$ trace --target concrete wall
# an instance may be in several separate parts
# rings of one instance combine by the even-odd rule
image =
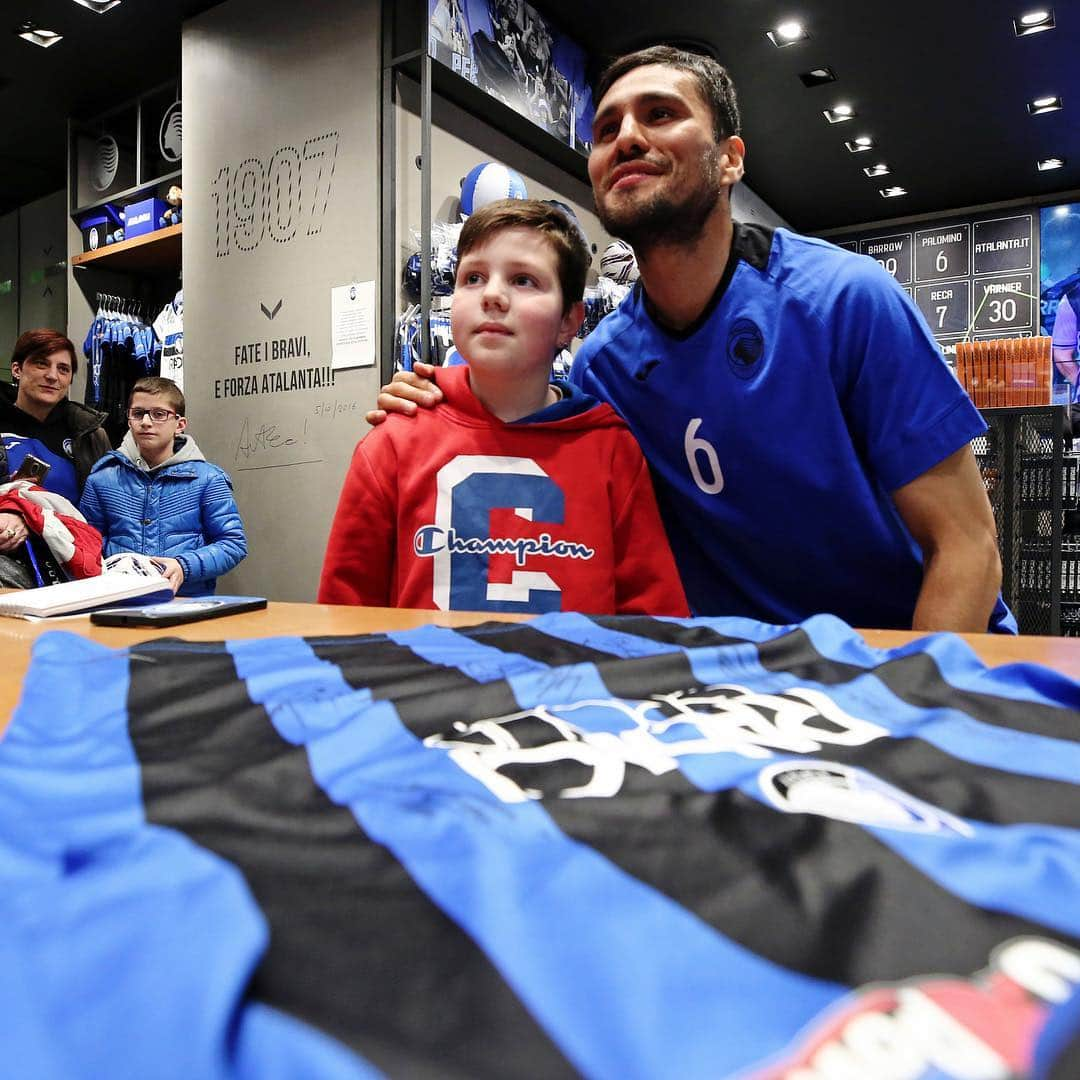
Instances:
[[[20,208],[19,235],[20,269],[19,322],[21,330],[44,326],[63,329],[67,324],[66,256],[66,232],[67,208],[65,191],[61,190]]]
[[[258,0],[233,0],[186,24],[183,34],[185,374],[190,429],[206,455],[230,471],[252,553],[222,584],[221,591],[261,593],[277,600],[314,600],[327,534],[351,450],[365,429],[362,416],[378,392],[378,366],[331,372],[331,287],[378,277],[378,170],[379,16],[375,0],[327,0],[313,19],[301,6],[264,4]]]
[[[18,310],[19,300],[19,253],[18,246],[19,224],[19,210],[0,216],[0,379],[10,382],[10,368],[7,362],[19,332]]]
[[[16,338],[23,330],[44,326],[64,330],[67,325],[67,286],[65,276],[66,248],[66,194],[61,190],[0,217],[0,377],[10,379],[9,358]]]

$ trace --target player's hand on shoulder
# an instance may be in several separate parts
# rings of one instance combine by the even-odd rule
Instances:
[[[431,408],[443,399],[443,394],[434,381],[436,369],[434,365],[417,363],[413,371],[402,371],[395,373],[392,381],[382,387],[377,399],[377,408],[366,413],[367,422],[374,426],[383,422],[390,413],[410,416],[415,414],[417,407]]]

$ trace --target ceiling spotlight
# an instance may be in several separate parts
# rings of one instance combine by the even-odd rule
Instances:
[[[786,47],[809,38],[809,34],[800,22],[790,20],[782,23],[766,33],[770,41],[778,48]]]
[[[1064,106],[1061,97],[1047,95],[1033,100],[1027,103],[1027,111],[1033,116],[1060,110]]]
[[[122,0],[75,0],[75,2],[92,11],[102,15],[118,5]]]
[[[62,40],[62,35],[50,30],[38,28],[33,22],[25,22],[16,28],[16,35],[26,41],[44,48],[48,48]]]
[[[818,67],[806,72],[800,73],[798,77],[807,88],[810,88],[832,82],[837,81],[837,77],[834,71],[828,67]]]
[[[1064,167],[1066,163],[1065,159],[1061,157],[1051,157],[1037,161],[1037,167],[1038,171],[1048,171],[1058,169]]]
[[[875,143],[871,136],[860,136],[853,140],[844,142],[846,147],[851,153],[856,153],[865,152],[874,149]]]
[[[1055,21],[1053,9],[1037,9],[1026,13],[1012,20],[1015,36],[1024,36],[1055,28]]]
[[[884,198],[891,198],[903,196],[907,194],[907,190],[900,186],[893,186],[887,188],[879,189],[879,194]]]
[[[834,124],[848,121],[854,118],[856,114],[851,104],[839,103],[831,109],[824,110],[823,114],[830,124]]]
[[[873,178],[888,175],[891,171],[888,165],[882,162],[862,169],[866,176]]]

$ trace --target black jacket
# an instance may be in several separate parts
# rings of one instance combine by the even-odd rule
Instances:
[[[70,457],[74,464],[80,492],[95,462],[113,448],[103,426],[107,415],[68,399],[58,402],[44,424],[16,407],[17,386],[0,381],[0,430],[28,437],[38,438],[57,452],[62,452],[60,444],[68,437],[72,442]],[[5,478],[7,473],[5,460],[3,467]]]

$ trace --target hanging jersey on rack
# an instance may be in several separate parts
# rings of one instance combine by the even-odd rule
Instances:
[[[98,293],[98,308],[83,345],[83,352],[88,361],[87,404],[108,412],[107,430],[115,444],[127,430],[126,411],[131,389],[136,380],[144,376],[157,374],[160,360],[160,347],[138,301]]]
[[[166,304],[153,323],[153,331],[160,343],[160,375],[170,379],[183,391],[183,291],[179,290],[171,302]]]

